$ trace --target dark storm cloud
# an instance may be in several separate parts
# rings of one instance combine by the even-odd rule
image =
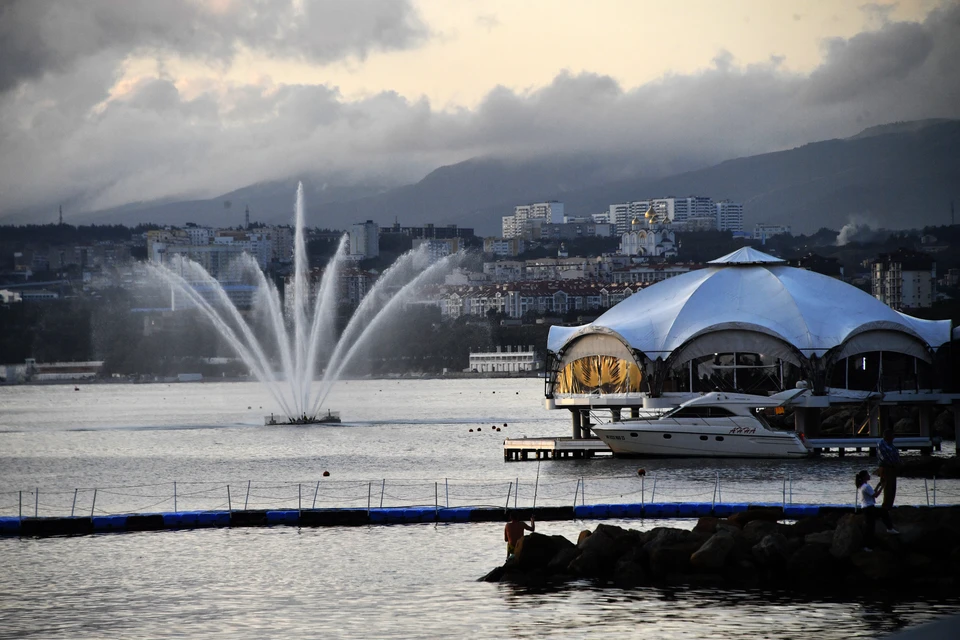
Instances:
[[[183,55],[228,62],[241,46],[272,55],[301,58],[318,62],[328,62],[349,56],[363,58],[373,49],[394,50],[411,46],[426,36],[426,29],[407,0],[316,0],[300,3],[293,0],[222,2],[223,8],[191,0],[0,0],[0,92],[9,90],[22,81],[38,77],[47,72],[62,72],[72,67],[77,60],[109,50],[121,56],[132,51],[171,50]]]
[[[933,49],[934,41],[931,30],[917,23],[898,23],[885,25],[879,32],[859,34],[848,40],[834,38],[825,43],[826,52],[825,63],[810,76],[809,99],[824,102],[835,102],[850,99],[888,83],[900,81],[923,64]]]
[[[852,135],[869,126],[900,120],[960,116],[960,76],[955,69],[960,52],[960,5],[954,3],[934,12],[922,23],[887,23],[876,30],[826,43],[824,63],[809,75],[792,73],[779,57],[757,65],[742,66],[727,51],[719,51],[709,67],[691,75],[671,74],[636,88],[625,88],[606,75],[561,73],[546,86],[526,92],[497,86],[473,109],[435,110],[426,99],[411,101],[389,90],[358,100],[346,100],[334,86],[275,84],[269,77],[247,84],[186,87],[164,76],[163,70],[106,100],[123,58],[107,45],[67,63],[68,72],[45,71],[0,98],[0,214],[70,196],[92,209],[163,197],[212,196],[255,182],[313,174],[332,175],[345,182],[376,178],[411,182],[435,167],[476,156],[525,157],[548,155],[609,154],[626,159],[617,170],[666,174],[735,157],[792,147],[815,140]],[[380,40],[346,37],[342,42],[363,41],[381,47],[392,41],[384,35]],[[186,45],[199,52],[205,44],[191,40]],[[399,19],[386,18],[386,25],[400,25]],[[277,50],[288,46],[275,37]],[[341,45],[329,50],[350,51]]]

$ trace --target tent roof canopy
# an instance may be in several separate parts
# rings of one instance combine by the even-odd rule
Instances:
[[[617,334],[631,348],[644,354],[652,360],[667,358],[692,339],[713,331],[736,330],[759,332],[790,345],[805,358],[821,357],[844,344],[848,339],[869,329],[883,330],[873,332],[876,350],[884,350],[884,332],[894,332],[913,338],[917,344],[936,349],[951,340],[950,321],[923,320],[897,312],[867,293],[842,281],[807,270],[787,266],[781,260],[750,248],[744,248],[711,262],[710,266],[661,281],[634,294],[603,314],[592,323],[578,327],[550,327],[547,349],[557,354],[580,336],[600,332]]]

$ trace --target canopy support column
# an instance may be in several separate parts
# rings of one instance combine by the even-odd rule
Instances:
[[[581,427],[582,419],[581,411],[578,409],[571,409],[572,429],[572,435],[573,439],[582,439],[583,436]]]

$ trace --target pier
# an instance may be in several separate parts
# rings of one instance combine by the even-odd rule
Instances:
[[[595,438],[560,437],[556,438],[546,437],[537,438],[523,438],[505,439],[503,445],[504,461],[513,461],[536,459],[576,459],[591,458],[598,455],[607,455],[612,456],[612,452],[607,445],[600,440]]]

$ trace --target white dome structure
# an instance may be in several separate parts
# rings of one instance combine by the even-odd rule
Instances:
[[[832,365],[849,356],[870,352],[895,352],[931,363],[937,350],[951,340],[951,321],[927,321],[899,313],[863,291],[834,278],[786,265],[782,260],[748,247],[708,263],[708,267],[662,281],[634,294],[586,326],[550,328],[547,347],[558,365],[556,371],[585,355],[599,355],[635,363],[643,372],[645,390],[657,396],[666,377],[695,359],[727,353],[764,354],[766,360],[793,364],[821,391]]]

